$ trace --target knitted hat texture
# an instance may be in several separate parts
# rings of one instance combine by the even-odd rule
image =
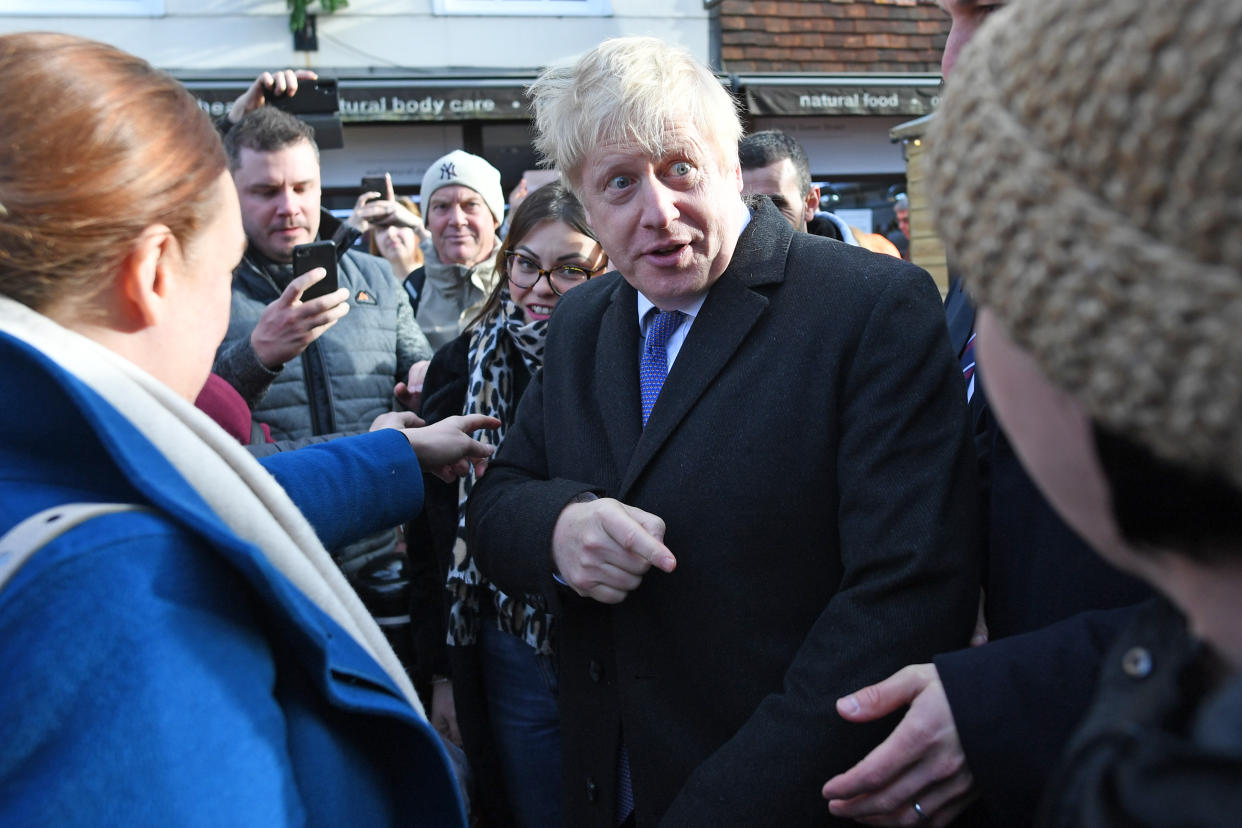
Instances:
[[[505,199],[502,188],[500,172],[482,157],[460,150],[455,150],[435,161],[428,168],[423,178],[420,197],[424,214],[426,214],[431,196],[435,191],[445,186],[458,185],[470,188],[481,196],[498,223],[504,220]]]
[[[992,310],[1053,382],[1080,400],[1096,422],[1139,443],[1168,461],[1220,473],[1242,487],[1242,4],[1236,0],[1018,0],[990,18],[963,52],[928,135],[927,181],[937,227],[975,302]]]

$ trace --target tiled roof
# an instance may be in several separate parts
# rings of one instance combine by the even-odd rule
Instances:
[[[719,19],[722,69],[727,72],[937,72],[949,26],[948,16],[931,0],[723,0],[719,7]]]

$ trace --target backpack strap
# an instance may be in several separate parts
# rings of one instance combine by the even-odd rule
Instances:
[[[45,509],[26,518],[0,537],[0,590],[26,561],[42,548],[64,533],[89,520],[103,515],[126,511],[153,511],[148,507],[126,503],[66,503]]]

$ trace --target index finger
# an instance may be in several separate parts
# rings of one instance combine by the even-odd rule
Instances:
[[[273,85],[275,80],[271,72],[263,71],[256,79],[251,87],[251,91],[261,94]]]
[[[676,566],[676,561],[670,550],[658,539],[652,535],[647,526],[637,520],[624,510],[608,510],[602,513],[601,527],[617,545],[628,552],[643,559],[646,563],[670,573]]]
[[[494,417],[478,414],[471,414],[467,415],[458,415],[460,419],[459,427],[462,432],[471,433],[481,430],[493,430],[499,428],[501,424],[500,420]]]

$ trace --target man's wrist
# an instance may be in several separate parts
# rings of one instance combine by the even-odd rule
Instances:
[[[589,491],[580,493],[572,498],[567,505],[567,507],[571,505],[590,502],[598,499],[598,496]],[[568,583],[563,579],[560,573],[555,560],[555,556],[553,556],[552,563],[552,577],[559,585],[570,588]]]

